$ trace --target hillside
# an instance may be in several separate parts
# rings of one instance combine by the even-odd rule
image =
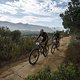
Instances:
[[[53,30],[51,28],[43,26],[37,25],[28,24],[18,23],[13,23],[5,21],[0,21],[0,26],[7,26],[8,27],[12,30],[20,30],[24,32],[25,32],[29,31],[27,32],[32,31],[40,31],[40,29],[43,29],[47,32],[53,32]]]

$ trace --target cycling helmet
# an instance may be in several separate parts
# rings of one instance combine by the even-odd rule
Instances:
[[[41,35],[44,31],[42,28],[40,31],[40,33]]]

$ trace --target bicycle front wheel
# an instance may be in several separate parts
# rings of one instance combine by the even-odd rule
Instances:
[[[29,62],[31,65],[35,65],[39,58],[39,50],[37,49],[33,49],[30,54],[29,57]]]

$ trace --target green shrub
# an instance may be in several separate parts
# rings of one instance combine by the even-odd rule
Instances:
[[[76,65],[70,64],[64,65],[66,64],[62,65],[61,65],[55,73],[54,71],[54,73],[53,76],[54,74],[53,80],[80,80],[80,71]]]
[[[34,48],[34,44],[32,40],[34,40],[30,37],[27,37],[23,38],[25,37],[20,38],[20,42],[16,43],[11,40],[11,37],[1,37],[0,40],[0,60],[3,61],[4,61],[16,58],[20,57],[21,55],[25,55],[29,53],[30,50],[31,52],[32,48]]]
[[[11,39],[12,38],[6,37],[1,37],[0,40],[0,59],[3,60],[7,60],[11,59],[12,55],[12,51],[13,43]]]
[[[27,77],[26,80],[53,80],[50,68],[48,67],[42,70],[43,71],[38,72],[38,74],[30,76]]]
[[[71,64],[66,64],[68,65],[62,64],[64,65],[59,66],[57,71],[56,71],[52,73],[51,72],[50,68],[48,67],[36,74],[36,75],[29,76],[24,80],[80,80],[80,72],[79,68],[75,65]]]
[[[80,62],[80,41],[78,40],[71,40],[70,44],[69,45],[67,51],[66,49],[65,57],[66,55],[65,60],[65,62],[71,62],[75,64],[78,64],[79,66]]]
[[[24,56],[29,54],[29,53],[32,49],[33,47],[34,49],[35,44],[34,46],[33,38],[30,36],[24,36],[26,37],[22,36],[21,37],[21,32],[17,30],[13,31],[10,31],[9,28],[5,27],[0,27],[0,66],[4,60],[4,62],[8,61],[15,60],[21,57],[22,57],[22,54]]]

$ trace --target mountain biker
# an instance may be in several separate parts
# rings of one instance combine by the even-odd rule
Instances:
[[[54,34],[52,39],[55,39],[57,44],[60,42],[60,32],[57,30]],[[59,46],[58,44],[57,47]]]
[[[41,44],[44,45],[45,50],[48,42],[48,34],[46,32],[45,33],[43,29],[41,29],[40,32],[39,36],[37,37],[36,41],[41,37],[42,37]]]

